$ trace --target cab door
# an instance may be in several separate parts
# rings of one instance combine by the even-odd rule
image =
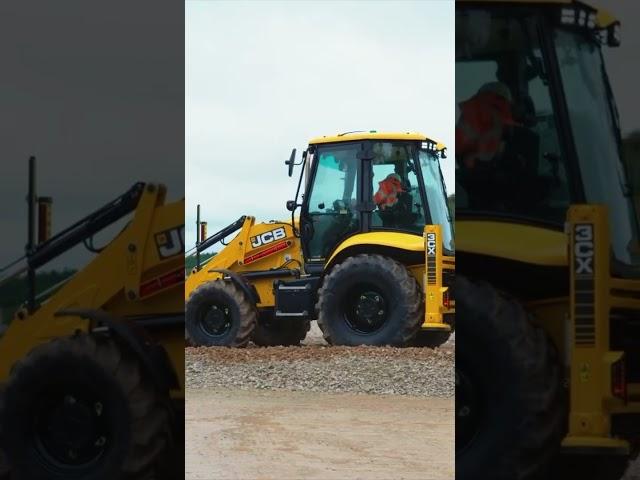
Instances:
[[[301,215],[301,233],[304,253],[307,261],[313,263],[322,263],[341,240],[362,230],[360,202],[362,195],[361,169],[362,146],[361,142],[346,142],[337,144],[317,146],[314,158],[313,174],[303,204]]]

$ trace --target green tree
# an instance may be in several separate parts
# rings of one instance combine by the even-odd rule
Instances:
[[[187,273],[192,271],[191,270],[196,266],[196,256],[194,255],[190,255],[185,258],[185,268]],[[200,255],[200,260],[201,264],[207,261],[216,254],[214,253],[205,253]]]
[[[26,277],[23,276],[10,279],[4,285],[0,286],[0,299],[1,321],[6,322],[12,317],[14,312],[26,301],[27,293],[27,282]],[[43,293],[72,276],[76,270],[66,269],[61,271],[56,270],[45,272],[41,272],[36,275],[36,293]]]

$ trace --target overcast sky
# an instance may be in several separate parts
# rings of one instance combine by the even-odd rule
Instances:
[[[311,137],[354,130],[419,131],[447,145],[449,157],[442,162],[449,191],[454,191],[454,2],[433,0],[410,2],[240,2],[187,1],[186,5],[185,128],[187,249],[195,244],[195,206],[200,203],[211,234],[244,214],[251,214],[262,220],[286,218],[285,201],[294,197],[297,178],[287,178],[284,162],[294,146],[301,152]]]
[[[638,61],[638,54],[640,47],[639,2],[624,0],[599,0],[595,4],[610,11],[621,23],[621,34],[622,42],[620,47],[605,49],[605,59],[607,63],[608,73],[616,99],[620,117],[623,134],[636,130],[640,130],[640,111],[638,107],[638,85],[640,81],[640,75]]]
[[[171,201],[184,196],[183,98],[184,94],[184,26],[182,5],[174,3],[128,2],[91,3],[75,0],[62,2],[38,2],[37,6],[23,2],[1,2],[0,7],[0,57],[3,61],[0,82],[0,230],[3,234],[0,266],[22,255],[27,235],[27,160],[30,155],[38,156],[38,195],[53,196],[53,233],[58,232],[123,193],[137,181],[166,183]],[[45,268],[77,267],[91,258],[81,246]],[[114,235],[96,239],[96,247]]]

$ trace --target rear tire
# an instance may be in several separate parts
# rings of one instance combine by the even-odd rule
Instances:
[[[405,346],[414,338],[424,319],[424,300],[423,295],[416,281],[410,274],[405,266],[390,258],[379,255],[364,254],[348,258],[343,262],[335,266],[326,277],[319,292],[318,309],[319,313],[318,324],[327,342],[336,345],[378,345]]]
[[[456,352],[456,478],[463,480],[477,480],[480,471],[482,477],[497,480],[515,480],[548,478],[548,463],[558,451],[566,423],[566,400],[561,384],[561,374],[554,347],[541,329],[534,327],[525,309],[516,301],[506,298],[487,283],[476,284],[458,275],[455,282],[457,347]]]
[[[275,319],[272,310],[266,310],[259,313],[257,324],[251,338],[254,344],[265,347],[274,346],[298,346],[305,338],[310,328],[310,321],[293,318],[283,318]]]
[[[0,450],[0,480],[9,480],[10,478],[10,472],[11,470],[5,452],[2,450]]]
[[[111,480],[149,472],[170,446],[170,428],[165,396],[157,392],[135,357],[122,349],[108,337],[82,334],[74,337],[56,339],[35,348],[14,367],[5,391],[1,415],[3,445],[12,467],[12,478],[28,480]]]
[[[193,291],[186,304],[186,328],[190,341],[197,346],[214,346],[245,347],[248,343],[256,324],[257,313],[255,307],[242,290],[233,283],[222,280],[216,280],[204,284]]]

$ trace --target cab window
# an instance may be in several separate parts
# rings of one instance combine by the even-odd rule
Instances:
[[[416,171],[412,145],[407,143],[377,142],[373,144],[374,157],[372,161],[372,183],[373,201],[375,208],[372,214],[372,228],[385,228],[422,233],[425,223],[425,210],[420,193],[420,189]]]

